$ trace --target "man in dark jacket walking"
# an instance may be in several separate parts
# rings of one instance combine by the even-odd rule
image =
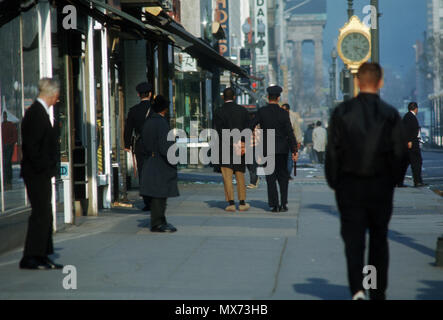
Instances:
[[[383,70],[377,63],[364,63],[358,71],[358,83],[361,91],[357,97],[341,104],[334,109],[329,122],[325,169],[328,185],[335,190],[337,204],[341,217],[341,234],[345,244],[345,251],[347,260],[348,278],[353,299],[365,299],[363,279],[365,244],[366,231],[369,230],[369,265],[376,267],[376,289],[370,289],[369,294],[371,299],[385,299],[385,292],[387,285],[389,253],[387,236],[389,222],[392,214],[394,189],[400,178],[401,172],[400,164],[406,149],[404,142],[402,123],[398,111],[381,100],[377,93],[383,85]]]
[[[411,165],[411,170],[413,175],[414,187],[421,187],[425,186],[422,179],[422,159],[420,147],[420,128],[419,123],[417,118],[418,110],[418,106],[416,102],[411,102],[408,106],[409,111],[405,114],[403,118],[403,122],[408,149],[408,152],[404,159],[402,177],[402,181],[398,185],[398,187],[404,187],[404,179],[408,166]]]
[[[52,236],[53,230],[53,221],[51,201],[52,193],[51,178],[55,176],[57,171],[57,143],[56,132],[50,120],[50,108],[58,102],[60,86],[58,82],[49,78],[44,78],[39,81],[39,96],[26,112],[22,122],[22,142],[23,158],[21,164],[21,175],[24,180],[32,209],[27,232],[23,256],[20,262],[20,269],[61,269],[63,265],[55,264],[48,256],[54,253]]]
[[[243,156],[241,163],[235,164],[233,156],[233,144],[243,143],[240,141],[231,141],[231,137],[224,141],[222,132],[224,129],[229,130],[238,129],[240,132],[249,128],[250,120],[248,112],[245,108],[240,106],[235,103],[235,91],[231,88],[226,88],[223,93],[224,104],[221,108],[217,109],[214,115],[214,121],[219,138],[220,154],[220,165],[223,178],[225,193],[225,198],[229,205],[225,209],[226,211],[235,212],[236,210],[234,199],[234,192],[232,180],[234,173],[236,177],[239,205],[239,211],[245,211],[249,209],[250,205],[246,203],[246,187],[244,175],[246,167]],[[229,161],[223,163],[223,151],[229,152]]]
[[[142,170],[145,157],[141,136],[144,123],[151,113],[151,109],[152,87],[148,82],[141,82],[136,88],[138,95],[141,100],[139,104],[136,105],[129,110],[124,130],[124,135],[125,151],[130,152],[132,151],[132,156],[136,158],[139,181],[141,181]],[[142,210],[149,211],[150,209],[150,198],[146,196],[143,197],[145,206]]]
[[[274,130],[275,134],[275,154],[269,154],[265,143],[265,152],[268,156],[275,156],[275,169],[273,173],[266,176],[268,195],[268,203],[272,212],[288,212],[288,195],[289,173],[287,168],[288,158],[288,154],[292,152],[292,161],[298,161],[297,142],[293,131],[288,112],[281,108],[279,104],[280,95],[283,89],[278,86],[272,86],[267,88],[269,104],[259,109],[256,120],[252,125],[253,128],[259,123],[262,130],[264,130],[263,142],[266,143],[267,139],[268,130]],[[280,205],[277,188],[277,180],[280,188]]]

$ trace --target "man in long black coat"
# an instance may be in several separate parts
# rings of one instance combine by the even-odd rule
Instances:
[[[225,193],[225,198],[229,205],[224,210],[234,212],[236,209],[234,199],[234,192],[232,178],[234,173],[236,177],[238,196],[240,202],[239,209],[240,211],[244,211],[248,210],[250,206],[246,202],[246,188],[244,175],[245,169],[244,156],[240,164],[234,164],[233,153],[233,143],[241,143],[241,141],[223,141],[222,130],[226,129],[229,130],[238,129],[240,132],[249,128],[250,120],[248,112],[245,108],[240,106],[235,103],[235,91],[231,88],[226,88],[223,93],[223,97],[225,102],[221,108],[217,109],[214,115],[214,120],[219,139],[220,153],[219,151],[220,160],[219,165],[220,165],[223,178]],[[223,163],[223,150],[229,151],[229,159],[228,163]]]
[[[275,169],[273,173],[266,176],[268,196],[268,203],[272,212],[288,212],[288,195],[289,173],[287,169],[288,154],[292,153],[294,161],[297,161],[297,143],[290,120],[289,113],[280,107],[279,101],[282,88],[278,86],[272,86],[267,89],[268,93],[269,104],[259,109],[257,115],[256,119],[252,125],[254,127],[259,124],[264,133],[263,137],[264,149],[267,156],[275,156]],[[275,155],[268,154],[266,142],[267,140],[267,130],[275,129]],[[277,188],[277,180],[280,188],[280,205]]]
[[[168,151],[174,143],[173,141],[168,141],[169,125],[165,117],[169,109],[169,101],[159,94],[156,98],[152,107],[155,112],[148,118],[142,132],[143,146],[146,157],[143,166],[141,180],[140,195],[151,197],[151,223],[150,227],[152,232],[174,232],[178,230],[166,221],[165,215],[168,197],[179,197],[177,170],[176,165],[172,165],[168,159]]]
[[[151,113],[151,102],[153,88],[148,82],[141,82],[136,88],[138,95],[141,100],[140,103],[134,106],[129,110],[124,130],[124,135],[125,151],[130,152],[132,147],[133,156],[135,154],[139,179],[141,181],[142,172],[145,155],[141,137],[144,123]],[[145,206],[142,210],[149,211],[150,209],[150,198],[146,196],[143,197]]]
[[[358,77],[360,93],[357,97],[343,103],[334,109],[329,122],[325,169],[326,178],[329,186],[335,190],[337,204],[341,217],[341,234],[345,244],[345,251],[347,260],[348,278],[353,299],[365,299],[363,276],[366,231],[369,230],[369,265],[375,266],[377,274],[376,289],[371,289],[369,293],[371,299],[385,299],[385,292],[387,285],[389,253],[387,236],[389,222],[392,214],[394,189],[400,178],[401,172],[400,164],[406,150],[401,119],[397,110],[382,101],[378,95],[378,91],[383,85],[383,70],[377,63],[365,63],[359,68]]]
[[[422,159],[420,147],[420,137],[419,139],[420,128],[419,123],[417,118],[418,110],[418,106],[416,102],[411,102],[408,106],[408,112],[404,115],[403,120],[403,124],[404,126],[406,139],[408,147],[408,152],[404,160],[402,176],[402,180],[398,186],[400,187],[404,187],[404,179],[408,166],[411,165],[411,170],[413,175],[414,187],[420,187],[425,186],[422,179]]]
[[[51,179],[56,175],[57,165],[57,144],[56,133],[51,123],[49,115],[50,109],[59,99],[59,85],[57,81],[48,78],[44,78],[39,81],[39,96],[26,112],[22,121],[22,144],[23,158],[21,164],[21,175],[24,180],[32,209],[29,221],[23,257],[20,263],[20,268],[27,269],[59,269],[63,267],[51,261],[48,256],[54,253],[52,236],[53,230],[53,221],[51,201],[52,196]]]

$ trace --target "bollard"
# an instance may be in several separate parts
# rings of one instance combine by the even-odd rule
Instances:
[[[441,267],[443,267],[443,236],[442,236],[437,239],[436,257],[436,266]]]

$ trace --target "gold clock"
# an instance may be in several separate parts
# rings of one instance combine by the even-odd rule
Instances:
[[[353,16],[340,31],[337,46],[337,50],[339,55],[343,61],[348,67],[352,73],[356,73],[361,64],[369,60],[371,56],[371,37],[369,28],[361,22],[357,16]]]

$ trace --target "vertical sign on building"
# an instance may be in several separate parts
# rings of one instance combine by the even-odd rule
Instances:
[[[229,0],[216,0],[216,21],[219,22],[221,26],[224,30],[226,37],[227,38],[219,40],[219,46],[220,54],[225,57],[230,57],[230,50],[229,19]]]
[[[256,48],[256,65],[260,70],[269,65],[268,46],[268,30],[267,7],[267,0],[254,0],[255,4],[255,41],[261,44]]]

